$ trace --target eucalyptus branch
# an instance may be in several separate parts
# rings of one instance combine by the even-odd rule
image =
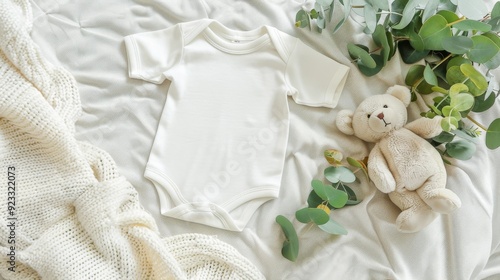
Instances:
[[[468,119],[477,126],[482,129],[482,130],[487,132],[489,130],[486,127],[474,119],[469,115],[467,115],[467,119]]]

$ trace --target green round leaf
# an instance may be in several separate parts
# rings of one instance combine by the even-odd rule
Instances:
[[[323,203],[325,201],[313,190],[312,190],[309,195],[307,201],[309,209],[310,208],[315,208],[319,205]]]
[[[328,233],[335,235],[346,235],[348,232],[344,227],[337,222],[331,219],[326,223],[318,226],[320,229]]]
[[[412,47],[417,51],[420,52],[424,52],[425,47],[424,42],[421,36],[415,32],[414,33],[413,31],[409,33],[409,42]]]
[[[398,49],[400,53],[402,59],[404,63],[409,64],[413,64],[421,60],[427,56],[429,52],[430,51],[418,51],[413,47],[409,41],[402,41],[398,43]]]
[[[350,183],[354,182],[356,178],[353,172],[349,169],[343,166],[333,167],[335,166],[330,166],[324,170],[324,174],[326,179],[332,183],[342,182],[345,183]]]
[[[358,69],[366,76],[372,76],[380,72],[385,64],[384,59],[382,55],[374,54],[369,55],[371,56],[376,63],[376,67],[372,68],[370,68],[366,66],[363,64],[358,63]]]
[[[431,85],[437,85],[438,83],[437,78],[430,66],[431,65],[427,64],[424,69],[424,78],[427,83]]]
[[[448,105],[449,106],[444,106],[442,109],[443,116],[453,118],[457,120],[461,119],[461,116],[458,110],[454,109],[453,107]]]
[[[485,77],[478,71],[477,71],[475,67],[469,64],[462,64],[461,66],[460,64],[460,69],[463,74],[470,79],[481,93],[482,94],[488,87],[488,83]]]
[[[471,158],[475,152],[476,148],[475,144],[465,140],[456,140],[445,145],[446,151],[447,154],[452,157],[458,159],[463,160],[467,160]]]
[[[349,54],[353,59],[357,59],[359,64],[360,63],[369,68],[374,68],[376,67],[376,63],[374,60],[366,50],[353,43],[349,43],[347,46]]]
[[[327,201],[332,207],[339,208],[343,207],[348,199],[346,193],[342,191],[336,189],[332,186],[323,184],[320,180],[312,180],[312,186],[314,191],[323,201]],[[344,167],[340,167],[345,169],[350,170]],[[331,167],[334,168],[340,168],[338,167]]]
[[[451,86],[449,90],[450,97],[452,97],[458,94],[458,93],[467,92],[469,91],[469,89],[466,84],[460,83],[456,83]]]
[[[500,147],[500,118],[497,118],[492,122],[488,128],[486,135],[486,146],[490,149],[495,149],[499,147]]]
[[[495,94],[489,94],[487,98],[485,98],[486,96],[486,94],[485,94],[475,97],[475,101],[474,105],[472,109],[473,112],[483,112],[489,109],[494,105],[496,98]]]
[[[426,49],[433,50],[443,50],[442,42],[445,38],[453,36],[452,35],[451,29],[448,25],[448,21],[442,16],[437,14],[428,19],[422,26],[418,34],[422,37]]]
[[[459,93],[452,98],[450,106],[454,108],[453,109],[462,112],[460,111],[465,111],[471,109],[474,104],[474,98],[471,94],[467,93]]]
[[[374,41],[376,45],[382,48],[381,54],[382,54],[384,61],[384,66],[387,61],[388,61],[391,50],[388,42],[387,35],[385,31],[385,28],[381,25],[377,25],[372,36]]]
[[[491,30],[492,26],[486,23],[474,20],[466,19],[462,21],[460,21],[457,23],[453,24],[453,27],[463,31],[471,31],[475,30],[476,31],[487,32]]]
[[[412,86],[419,80],[423,77],[425,66],[421,65],[412,65],[408,71],[408,72],[405,78],[405,84],[408,86]]]
[[[289,260],[293,262],[297,259],[298,254],[299,250],[299,243],[297,234],[292,224],[286,217],[280,215],[276,217],[276,221],[281,227],[286,239],[283,243],[282,251],[282,255]]]
[[[371,33],[373,33],[377,24],[377,16],[374,7],[367,2],[364,6],[364,14],[366,26],[370,32]]]
[[[446,74],[446,79],[448,83],[449,84],[464,83],[469,88],[469,92],[474,96],[478,96],[484,93],[484,90],[479,89],[468,77],[463,74],[459,66],[453,66],[448,69],[448,70]]]
[[[324,210],[316,208],[305,208],[298,210],[295,214],[296,218],[299,222],[306,223],[313,222],[314,224],[321,225],[327,223],[330,218],[329,217],[329,216]]]
[[[483,18],[488,12],[488,9],[483,1],[460,0],[458,0],[458,1],[458,9],[462,15],[463,14],[466,17],[470,19],[479,20]]]
[[[498,53],[500,48],[493,41],[487,37],[483,35],[477,35],[470,38],[473,40],[473,47],[467,53],[467,57],[471,60],[478,63],[483,63],[487,62],[494,57]]]
[[[445,9],[444,9],[436,13],[442,16],[446,19],[448,23],[451,23],[456,21],[459,20],[459,16],[455,13],[449,10]]]
[[[443,48],[447,51],[454,54],[464,54],[470,50],[473,46],[473,42],[471,38],[463,36],[452,36],[454,37],[450,37],[443,39],[442,44]]]
[[[394,29],[402,29],[404,28],[410,23],[414,16],[417,5],[419,4],[418,1],[412,0],[410,0],[406,2],[408,3],[402,4],[404,5],[404,9],[402,11],[402,16],[400,20],[397,24],[392,27]],[[395,1],[393,2],[397,2],[399,1]],[[395,12],[394,9],[393,12]]]
[[[441,122],[441,126],[443,130],[449,132],[452,130],[456,130],[458,127],[458,121],[456,118],[450,117],[444,117]]]
[[[455,135],[449,132],[443,131],[437,136],[431,139],[439,143],[445,143],[450,142],[454,139]]]
[[[296,20],[295,20],[297,28],[298,27],[303,28],[309,26],[310,22],[309,16],[308,16],[307,12],[303,10],[299,10],[296,15]]]
[[[469,60],[461,56],[456,56],[449,60],[449,62],[447,64],[446,70],[453,66],[459,66],[464,63],[471,64],[473,63]]]

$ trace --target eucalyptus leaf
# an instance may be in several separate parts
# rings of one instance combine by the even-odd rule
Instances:
[[[336,182],[350,183],[355,182],[356,178],[353,172],[349,169],[343,166],[337,166],[339,167],[332,166],[328,167],[327,167],[324,171],[325,178],[332,183],[338,183]]]
[[[306,11],[302,10],[299,10],[296,15],[296,20],[295,20],[297,28],[298,27],[303,28],[307,26],[309,26],[310,22],[309,17]]]
[[[334,34],[345,22],[348,18],[351,10],[351,0],[343,0],[342,4],[343,6],[343,17],[340,21],[335,27],[333,31]]]
[[[445,131],[449,132],[452,130],[456,130],[458,127],[458,121],[456,118],[450,117],[444,117],[441,122],[441,126],[444,132]]]
[[[457,56],[455,57],[454,57],[447,63],[446,70],[453,66],[459,66],[464,63],[471,64],[473,63],[468,59],[461,56]]]
[[[276,217],[276,221],[281,227],[286,239],[283,243],[282,252],[283,257],[293,262],[297,259],[298,254],[299,250],[299,243],[297,234],[292,224],[286,217],[280,215]]]
[[[354,167],[359,168],[364,172],[365,176],[369,179],[368,170],[366,165],[363,161],[355,159],[351,157],[347,157],[346,159],[349,164]]]
[[[433,1],[428,1],[425,7],[424,12],[422,16],[422,22],[424,22],[429,18],[436,13],[439,3],[440,2],[435,0]]]
[[[490,149],[495,149],[499,147],[500,147],[500,118],[496,118],[490,125],[487,130],[486,135],[486,146]]]
[[[474,107],[472,107],[472,111],[478,113],[484,112],[485,111],[491,108],[495,103],[496,97],[495,99],[495,94],[491,94],[486,97],[486,94],[482,94],[484,95],[477,96],[475,99],[474,103]]]
[[[488,61],[494,57],[498,53],[500,48],[489,38],[483,35],[477,35],[470,38],[473,40],[473,48],[467,53],[467,57],[472,61],[479,63],[484,63]]]
[[[437,85],[438,82],[437,79],[436,75],[434,73],[429,64],[428,63],[425,67],[424,72],[424,78],[427,83],[431,85]]]
[[[324,210],[316,208],[304,208],[297,211],[296,211],[295,215],[297,220],[302,223],[307,223],[312,222],[317,225],[321,225],[327,223],[330,218],[329,217],[329,216]]]
[[[366,26],[370,32],[368,33],[373,33],[375,30],[376,25],[377,27],[377,18],[376,11],[372,5],[368,3],[367,2],[364,6],[364,14],[366,25]]]
[[[442,15],[436,14],[428,19],[422,26],[418,33],[422,38],[424,42],[425,48],[431,50],[443,50],[442,41],[444,39],[452,36],[451,28],[448,26],[448,22]]]
[[[377,25],[373,34],[372,37],[376,45],[382,48],[382,49],[381,53],[383,58],[384,64],[385,65],[389,58],[390,52],[391,52],[386,33],[384,27],[381,25]]]
[[[474,30],[476,31],[487,32],[491,30],[492,26],[486,23],[474,20],[466,19],[453,24],[454,29],[455,28],[464,31],[470,31]]]
[[[430,51],[418,51],[413,47],[411,45],[409,41],[402,41],[398,43],[398,49],[401,55],[401,57],[404,63],[409,64],[413,64],[421,60],[427,56],[429,52]],[[423,72],[423,67],[422,69],[422,74]],[[421,66],[423,65],[418,65]]]
[[[453,107],[449,105],[442,107],[442,112],[443,116],[448,117],[450,117],[456,119],[456,120],[461,119],[461,116],[458,110]]]
[[[328,233],[335,235],[346,235],[348,232],[342,225],[335,221],[331,219],[326,223],[318,226],[320,229]]]
[[[442,16],[446,19],[448,23],[451,23],[459,20],[459,16],[455,13],[449,10],[442,10],[437,13],[437,14]]]
[[[484,92],[488,87],[488,82],[487,82],[485,77],[478,71],[477,71],[475,67],[469,64],[461,64],[460,67],[461,72],[472,81],[479,91]]]
[[[483,1],[460,0],[458,0],[458,1],[458,9],[462,15],[463,14],[466,17],[470,19],[476,20],[480,20],[488,13],[488,9]]]
[[[324,200],[320,197],[318,195],[314,190],[312,190],[309,195],[307,200],[308,206],[308,207],[312,208],[316,208],[316,207],[324,202]]]
[[[413,32],[413,31],[409,33],[409,41],[411,45],[416,51],[421,52],[423,53],[425,49],[425,45],[423,40],[421,36],[415,32]]]
[[[448,83],[452,85],[458,83],[462,83],[466,84],[469,89],[469,92],[475,96],[478,96],[484,93],[484,90],[479,89],[468,77],[463,74],[459,66],[453,66],[448,69],[448,70],[446,74],[446,79]]]
[[[439,134],[439,135],[432,138],[432,140],[433,140],[439,143],[445,143],[450,142],[454,139],[455,135],[449,132],[445,131],[444,131]]]
[[[459,93],[451,99],[450,106],[455,110],[460,111],[464,111],[468,110],[472,108],[474,104],[474,98],[471,94],[467,93]]]
[[[446,153],[451,157],[462,160],[466,160],[470,159],[473,155],[476,149],[476,145],[468,141],[464,140],[456,140],[445,145],[446,151]]]
[[[378,54],[372,54],[370,55],[376,63],[376,67],[372,68],[367,67],[363,64],[358,63],[358,67],[361,73],[362,72],[365,76],[369,77],[374,75],[380,72],[382,68],[383,68],[385,64],[383,56]]]
[[[423,74],[425,67],[424,65],[412,65],[409,69],[405,78],[405,84],[408,86],[412,86],[419,80],[423,77]]]
[[[469,89],[466,84],[461,83],[458,83],[454,84],[450,87],[449,92],[450,97],[452,97],[452,98],[459,93],[464,92],[468,92],[469,90]]]
[[[488,24],[492,26],[492,31],[495,32],[500,32],[500,16],[496,16],[498,17],[492,17],[488,22]]]
[[[392,23],[397,23],[401,21],[402,16],[403,12],[409,1],[410,0],[393,0],[391,4],[391,9],[392,13],[390,15],[390,19]]]
[[[323,184],[320,180],[313,180],[312,185],[313,189],[316,193],[323,201],[327,201],[331,206],[336,208],[340,208],[344,206],[348,198],[346,193],[342,191],[336,189],[332,186]],[[332,168],[337,168],[336,166]],[[326,174],[326,169],[325,172]]]
[[[498,1],[497,1],[494,6],[491,12],[491,18],[500,17],[500,2]]]
[[[405,6],[403,12],[402,10],[402,15],[401,19],[397,24],[392,27],[394,29],[402,29],[406,27],[411,21],[412,20],[419,2],[418,0],[409,0],[407,4]]]
[[[365,49],[355,44],[351,43],[350,42],[347,46],[348,52],[352,59],[357,59],[359,63],[369,68],[374,68],[376,67],[376,63],[375,61]]]
[[[442,44],[443,48],[447,51],[454,54],[464,54],[470,50],[473,46],[473,42],[471,38],[464,36],[451,36],[453,37],[448,37],[444,39],[443,38]]]
[[[373,0],[373,5],[375,8],[387,11],[390,9],[389,2],[388,0]]]

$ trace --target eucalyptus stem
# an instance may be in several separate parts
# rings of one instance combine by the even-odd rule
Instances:
[[[433,71],[443,63],[447,60],[453,56],[454,55],[450,53],[437,64],[432,68]],[[412,85],[412,89],[416,89],[420,84],[423,80],[424,82],[424,77],[423,77],[416,81],[414,85]]]
[[[468,119],[472,122],[477,126],[480,128],[485,131],[488,131],[488,129],[477,121],[471,117],[472,116],[467,115],[467,119]]]

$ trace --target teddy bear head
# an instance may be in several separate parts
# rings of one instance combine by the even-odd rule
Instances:
[[[386,94],[375,95],[367,98],[360,104],[354,112],[347,110],[343,110],[338,113],[336,120],[336,124],[340,131],[348,135],[353,135],[367,142],[376,142],[383,138],[392,132],[401,128],[407,123],[407,107],[411,101],[411,94],[408,88],[401,86],[393,86],[387,90]]]

